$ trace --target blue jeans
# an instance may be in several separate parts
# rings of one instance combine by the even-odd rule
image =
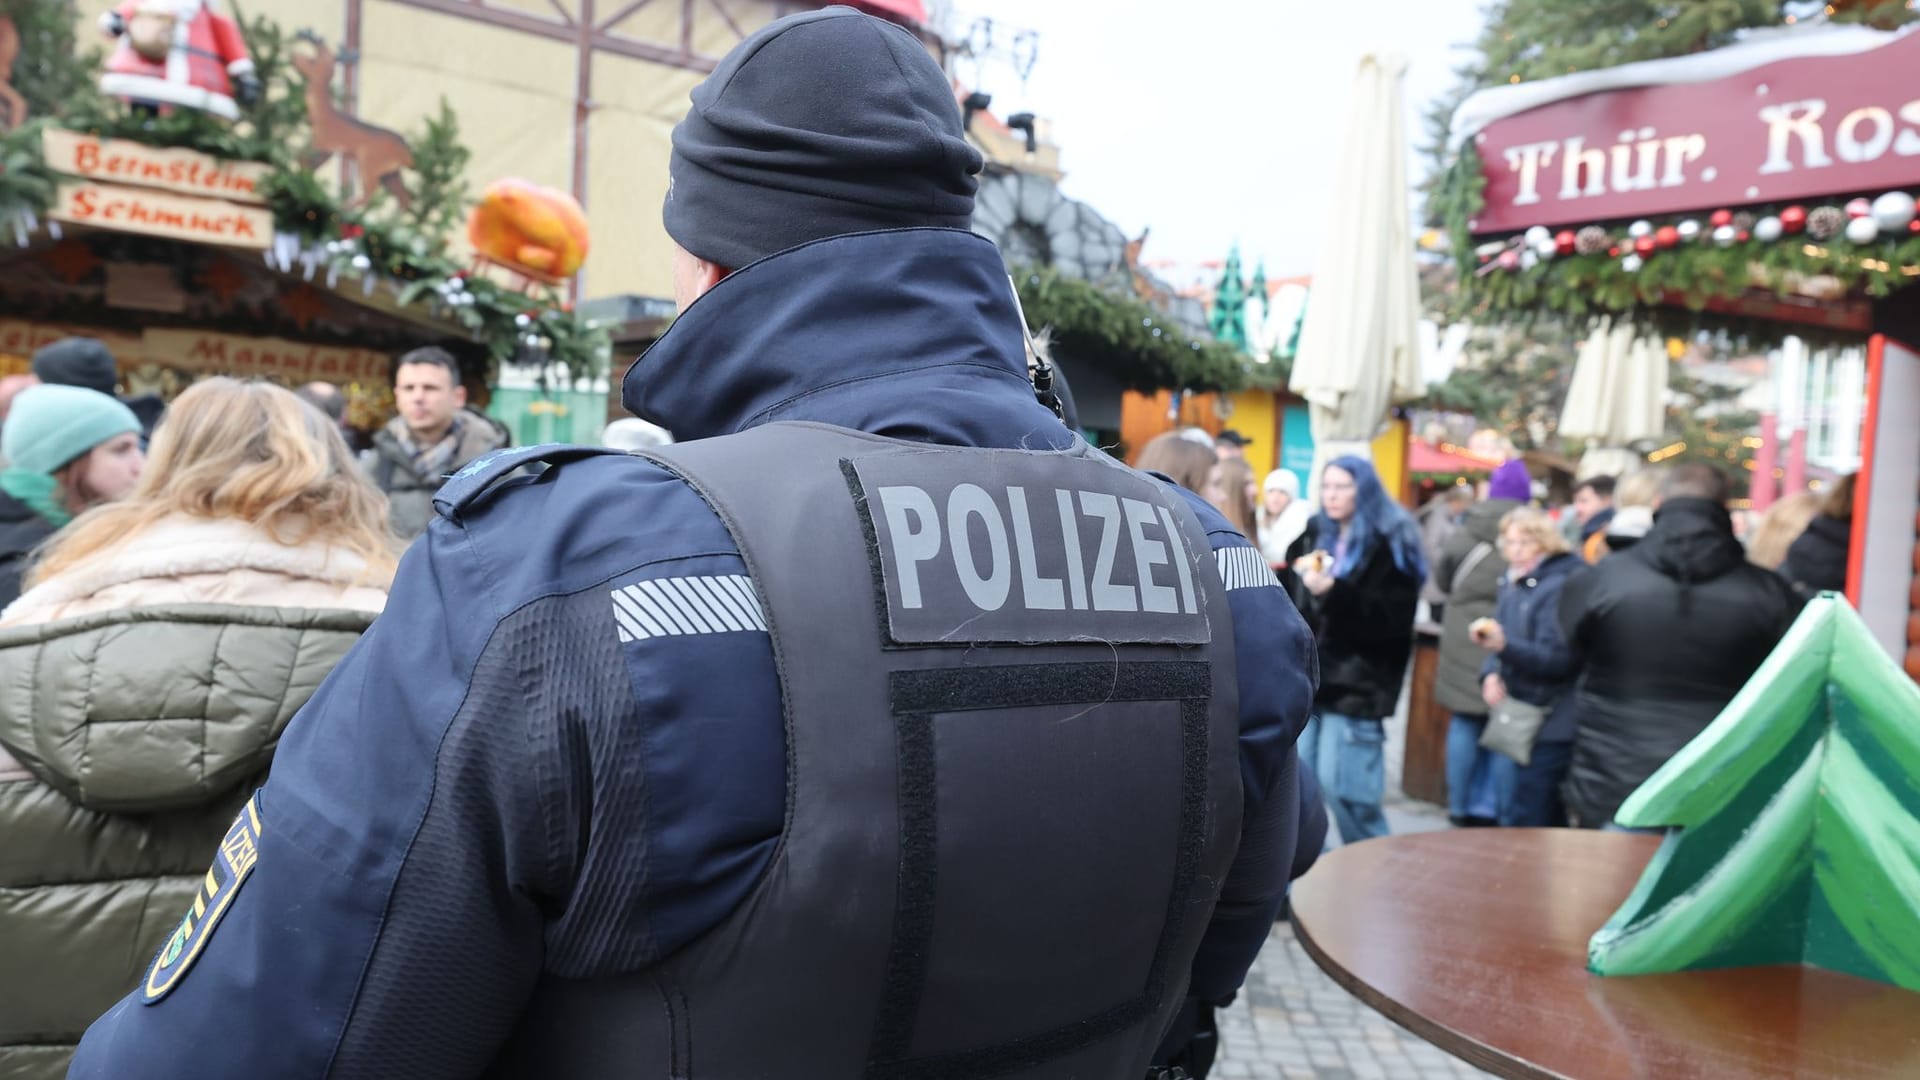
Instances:
[[[1571,763],[1572,742],[1537,742],[1532,749],[1529,764],[1523,768],[1505,755],[1494,754],[1493,770],[1501,808],[1499,825],[1515,827],[1565,827],[1569,822],[1559,790]]]
[[[1348,843],[1388,834],[1389,828],[1381,805],[1384,794],[1384,725],[1378,718],[1357,718],[1329,712],[1317,714],[1310,720],[1297,745],[1301,761],[1312,768],[1323,789],[1342,841]]]
[[[1500,815],[1501,802],[1495,780],[1494,760],[1502,757],[1479,746],[1479,740],[1488,721],[1486,716],[1474,717],[1455,713],[1451,719],[1447,733],[1445,770],[1448,792],[1448,812],[1453,818],[1476,817],[1495,821]]]

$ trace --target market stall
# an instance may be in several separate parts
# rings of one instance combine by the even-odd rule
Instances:
[[[21,35],[30,45],[14,64],[10,106],[0,112],[0,374],[22,371],[35,348],[73,334],[99,338],[114,352],[126,391],[170,396],[209,373],[268,378],[290,385],[327,380],[349,389],[349,423],[368,430],[392,415],[388,364],[397,353],[426,344],[444,347],[460,360],[471,399],[482,405],[503,364],[569,379],[604,372],[606,335],[567,306],[564,286],[586,252],[585,222],[568,197],[506,179],[471,200],[460,176],[466,157],[453,113],[445,107],[412,137],[366,124],[340,111],[332,92],[336,61],[326,42],[313,33],[286,34],[264,18],[242,26],[203,9],[196,17],[234,53],[218,66],[167,67],[171,38],[156,44],[128,23],[100,76],[74,48],[70,15],[63,7]],[[334,156],[350,164],[351,183],[318,168]],[[0,8],[0,20],[18,33],[14,14]]]
[[[1686,57],[1627,65],[1484,91],[1467,100],[1454,118],[1459,154],[1442,196],[1469,294],[1482,311],[1586,317],[1618,313],[1669,334],[1721,330],[1764,346],[1788,341],[1789,399],[1777,404],[1792,415],[1858,412],[1860,424],[1829,423],[1829,458],[1860,473],[1849,594],[1883,645],[1920,678],[1920,621],[1915,614],[1916,513],[1920,511],[1920,359],[1906,343],[1920,341],[1920,293],[1907,287],[1920,275],[1920,35],[1823,24],[1754,33],[1737,45]],[[1790,489],[1806,475],[1807,433],[1783,432],[1757,456],[1778,473],[1753,477],[1757,501],[1783,479]]]

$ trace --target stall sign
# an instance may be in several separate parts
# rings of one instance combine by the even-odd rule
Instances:
[[[187,149],[161,149],[126,140],[104,138],[50,126],[42,133],[42,146],[48,168],[56,172],[85,180],[160,189],[183,194],[216,197],[230,201],[254,204],[265,203],[261,190],[270,168],[263,163],[228,161]]]
[[[1591,93],[1541,106],[1491,123],[1474,138],[1486,176],[1485,206],[1469,225],[1475,233],[1506,233],[1541,225],[1567,225],[1856,192],[1876,193],[1920,184],[1920,34],[1905,34],[1868,53],[1786,59],[1709,82],[1657,85]]]
[[[257,338],[188,330],[149,329],[143,337],[147,355],[191,370],[290,381],[321,380],[339,382],[386,379],[389,371],[386,355],[364,349],[299,343],[275,338]]]
[[[273,233],[273,215],[263,207],[244,206],[215,199],[176,195],[132,187],[77,181],[62,181],[50,216],[72,223],[181,240],[243,248],[264,249],[270,245]]]
[[[140,336],[105,332],[95,328],[0,318],[0,356],[28,357],[45,345],[74,336],[86,336],[101,340],[122,364],[145,357],[145,349]]]

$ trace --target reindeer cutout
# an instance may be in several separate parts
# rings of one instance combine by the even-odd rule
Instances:
[[[307,30],[296,33],[296,39],[311,44],[315,50],[310,56],[294,51],[291,64],[305,79],[305,96],[313,139],[313,150],[307,155],[305,166],[315,171],[335,154],[353,162],[360,180],[361,194],[354,206],[362,206],[371,198],[375,182],[386,189],[403,209],[411,205],[411,195],[403,183],[402,170],[414,164],[407,141],[396,132],[373,125],[342,111],[333,100],[331,88],[337,57],[317,33]],[[351,63],[351,55],[342,58]]]
[[[16,25],[10,16],[0,14],[0,132],[20,127],[28,117],[28,106],[23,96],[10,85],[14,65],[20,50],[20,38]]]

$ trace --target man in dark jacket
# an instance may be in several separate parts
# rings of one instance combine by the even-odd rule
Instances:
[[[1568,582],[1561,597],[1560,620],[1566,643],[1587,661],[1579,695],[1578,731],[1567,785],[1568,807],[1585,827],[1608,825],[1625,798],[1717,716],[1775,647],[1798,613],[1801,604],[1781,577],[1747,562],[1724,504],[1728,490],[1725,476],[1708,464],[1688,463],[1675,468],[1664,484],[1652,531],[1636,544]]]
[[[1014,295],[995,247],[967,230],[981,157],[968,146],[950,83],[912,34],[872,17],[833,7],[770,23],[722,60],[675,131],[666,217],[681,317],[625,377],[623,403],[686,441],[639,456],[591,447],[529,447],[472,463],[443,488],[374,628],[288,727],[269,780],[208,884],[216,895],[133,994],[93,1026],[75,1059],[73,1077],[543,1076],[1143,1076],[1182,1004],[1231,998],[1270,931],[1305,831],[1293,747],[1314,693],[1312,640],[1257,551],[1201,499],[1100,456],[1035,399]]]
[[[389,523],[398,536],[409,541],[423,533],[434,516],[433,498],[447,477],[477,458],[508,445],[506,429],[484,415],[466,408],[466,394],[458,361],[444,349],[430,346],[409,351],[396,359],[393,370],[393,390],[398,414],[373,437],[373,445],[364,458],[374,483],[389,497]]]

